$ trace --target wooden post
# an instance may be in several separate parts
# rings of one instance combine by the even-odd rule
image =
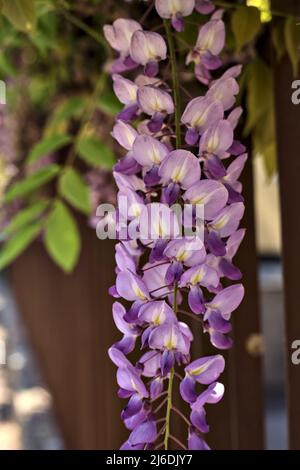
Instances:
[[[284,281],[285,313],[284,319],[285,325],[285,343],[287,379],[288,420],[289,432],[289,447],[293,450],[300,450],[300,367],[293,364],[291,360],[291,346],[293,341],[300,338],[300,311],[299,276],[300,255],[299,251],[300,229],[300,220],[298,212],[298,204],[300,200],[300,170],[299,147],[300,125],[300,106],[294,105],[291,100],[293,80],[300,77],[293,77],[290,60],[286,57],[279,63],[274,63],[275,98],[278,153],[278,158],[282,220],[282,242]],[[272,0],[273,9],[279,9],[300,16],[300,3],[296,0],[284,2],[277,0]]]

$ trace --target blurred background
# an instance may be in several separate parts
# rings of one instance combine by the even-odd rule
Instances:
[[[95,210],[99,202],[115,202],[115,188],[110,173],[118,152],[110,136],[113,119],[121,107],[113,96],[107,69],[111,54],[102,35],[102,26],[119,17],[133,17],[139,21],[147,8],[144,2],[81,0],[75,2],[59,0],[3,0],[0,18],[0,78],[6,84],[6,99],[0,109],[0,305],[0,358],[5,359],[0,367],[0,449],[108,449],[118,445],[125,434],[119,419],[120,405],[113,397],[116,391],[113,365],[108,362],[106,350],[118,337],[110,316],[111,302],[106,291],[114,281],[114,248],[111,242],[97,240],[95,232]],[[242,61],[245,69],[240,81],[240,102],[245,108],[244,120],[240,131],[252,152],[244,182],[247,211],[246,222],[248,242],[241,259],[244,267],[246,288],[249,281],[248,302],[236,314],[245,319],[246,331],[240,329],[243,336],[243,350],[251,362],[247,387],[261,390],[259,402],[249,404],[259,416],[258,424],[265,441],[249,441],[249,448],[288,449],[288,416],[285,360],[289,352],[284,342],[285,316],[283,289],[280,190],[277,161],[283,158],[281,140],[289,141],[291,158],[296,156],[300,117],[300,108],[291,103],[292,81],[297,78],[300,53],[300,28],[297,24],[300,8],[298,1],[248,1],[214,2],[224,8],[228,33],[224,65]],[[57,197],[63,201],[64,210],[53,231],[44,231],[51,201]],[[193,45],[199,22],[199,15],[182,34],[182,39]],[[298,119],[298,124],[286,127],[282,136],[279,117],[284,112]],[[232,436],[230,444],[217,440],[216,448],[248,448]],[[56,235],[60,229],[71,234],[67,242]],[[147,27],[152,27],[154,20],[151,11],[145,21]],[[188,84],[192,79],[192,70],[183,75]],[[281,185],[281,202],[287,197]],[[181,41],[178,45],[179,54],[184,55]],[[235,25],[244,24],[242,35]],[[252,315],[251,323],[247,322],[246,315]],[[191,84],[197,94],[198,84]]]

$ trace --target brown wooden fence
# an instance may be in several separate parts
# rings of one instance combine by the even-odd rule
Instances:
[[[19,258],[11,270],[12,280],[19,306],[30,333],[32,343],[36,350],[45,379],[53,395],[56,414],[68,449],[107,449],[118,448],[126,434],[119,417],[121,405],[116,396],[115,369],[107,357],[107,349],[117,339],[118,334],[112,322],[111,309],[112,301],[107,293],[107,288],[114,283],[114,247],[112,242],[97,240],[95,233],[86,227],[82,221],[83,251],[78,267],[72,275],[66,276],[51,262],[38,242]],[[260,333],[260,320],[256,257],[252,170],[249,163],[243,178],[247,208],[244,223],[247,228],[247,236],[239,255],[239,264],[245,274],[244,281],[247,295],[242,305],[234,316],[234,347],[227,355],[227,366],[225,378],[226,394],[221,404],[216,407],[211,407],[209,419],[211,423],[210,444],[217,449],[264,449],[262,369],[261,357],[247,348],[247,341],[251,335]],[[300,449],[300,370],[290,362],[290,345],[294,339],[300,339],[300,292],[298,288],[300,223],[297,205],[300,200],[300,158],[298,141],[300,134],[300,108],[291,103],[291,83],[293,79],[290,63],[287,59],[274,66],[278,153],[281,193],[284,271],[285,283],[285,329],[288,382],[290,449]],[[300,14],[299,1],[274,1],[274,8]],[[198,342],[195,346],[198,352],[209,352],[209,345]]]

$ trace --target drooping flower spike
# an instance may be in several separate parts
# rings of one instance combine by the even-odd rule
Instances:
[[[190,415],[184,417],[184,424],[188,423],[185,442],[179,443],[183,449],[210,450],[204,437],[209,431],[206,413],[207,406],[217,404],[223,397],[224,387],[220,381],[226,363],[220,352],[232,346],[230,318],[242,301],[245,289],[239,282],[243,275],[233,261],[245,233],[239,226],[245,210],[239,178],[247,160],[246,148],[233,136],[243,109],[234,106],[239,89],[237,78],[241,72],[241,66],[237,65],[219,73],[222,62],[221,55],[225,42],[225,29],[222,10],[216,10],[211,0],[155,0],[155,8],[165,27],[165,35],[143,29],[139,23],[130,19],[119,19],[104,28],[105,37],[119,56],[111,67],[114,92],[124,107],[117,117],[112,134],[122,149],[123,155],[114,167],[114,175],[118,190],[118,209],[114,219],[119,240],[116,246],[116,284],[110,288],[111,295],[117,299],[113,306],[113,319],[121,335],[108,352],[117,369],[118,396],[128,401],[120,416],[129,432],[121,450],[169,449],[171,439],[177,445],[180,441],[173,437],[170,416],[176,409],[172,399],[175,387],[190,407]],[[205,85],[207,90],[184,105],[176,76],[179,72],[173,35],[184,28],[185,19],[194,11],[204,15],[213,15],[200,27],[195,47],[188,54],[186,64],[195,63],[195,77]],[[199,327],[194,335],[187,320],[196,321],[217,351],[215,355],[197,358],[191,356],[191,343],[198,340]],[[135,349],[141,349],[136,363],[131,362],[128,355]],[[183,301],[189,306],[190,311],[184,311]],[[126,300],[126,307],[120,302]]]

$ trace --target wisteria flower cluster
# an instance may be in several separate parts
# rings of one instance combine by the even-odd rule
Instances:
[[[206,406],[221,401],[225,388],[218,380],[224,369],[225,361],[221,354],[191,359],[190,349],[194,334],[182,317],[200,322],[204,333],[209,335],[212,345],[219,350],[229,349],[233,343],[228,334],[231,330],[230,317],[242,300],[245,291],[239,282],[242,276],[233,259],[245,234],[239,227],[244,211],[242,188],[239,178],[247,159],[244,146],[233,137],[242,109],[235,106],[239,87],[236,79],[242,70],[237,64],[215,77],[215,71],[223,67],[220,54],[225,44],[225,30],[222,10],[215,10],[212,2],[207,0],[155,0],[156,13],[164,20],[165,36],[143,29],[139,23],[130,19],[119,19],[104,28],[105,38],[120,55],[111,66],[114,91],[124,107],[117,118],[112,135],[125,150],[125,154],[114,167],[114,175],[118,190],[118,214],[124,217],[122,200],[127,199],[126,224],[135,228],[139,236],[120,240],[116,246],[116,284],[109,290],[112,296],[127,300],[126,308],[117,300],[113,307],[113,319],[123,338],[109,349],[109,356],[116,366],[120,397],[129,400],[120,417],[131,434],[120,449],[168,449],[171,441],[182,448],[205,450],[210,448],[203,437],[210,430],[206,418]],[[174,35],[184,29],[184,18],[192,13],[195,9],[201,14],[212,14],[209,20],[200,27],[196,45],[188,54],[186,64],[195,63],[195,77],[206,87],[206,92],[188,102],[182,113],[181,106],[183,95],[179,81]],[[194,208],[198,205],[205,207],[202,225],[204,236],[176,236],[177,217],[173,209],[174,203],[192,207],[192,225],[196,224]],[[173,433],[171,424],[173,413],[179,414],[187,426],[187,443],[181,443]],[[173,397],[176,385],[180,390],[181,398],[190,405],[190,416],[186,416],[175,407]],[[133,364],[128,357],[138,344],[142,351],[139,361]],[[144,223],[151,212],[151,238],[144,233]],[[186,311],[182,306],[186,301],[191,311]],[[171,231],[167,219],[173,221]]]

